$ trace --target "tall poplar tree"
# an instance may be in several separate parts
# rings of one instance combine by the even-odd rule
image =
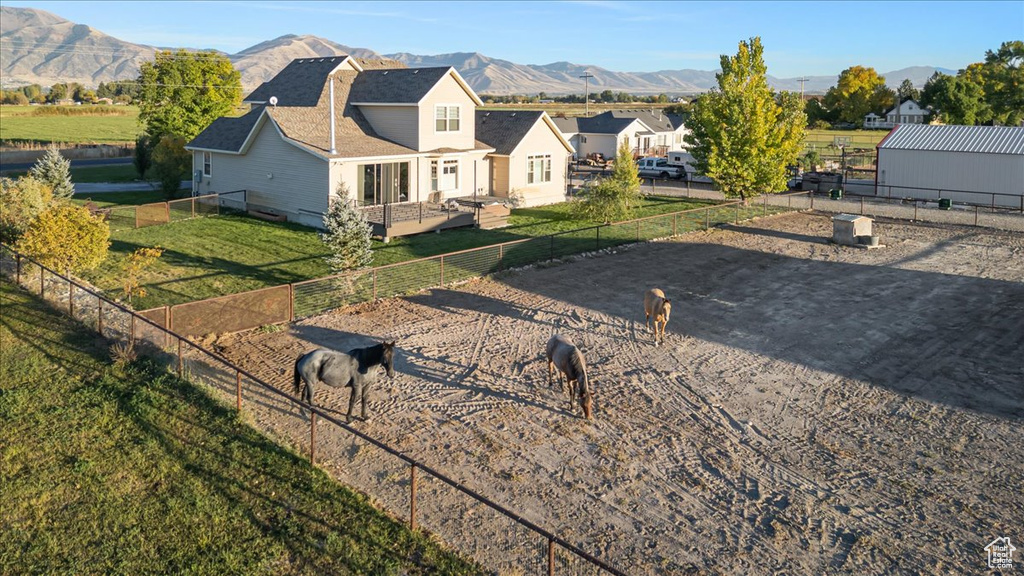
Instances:
[[[760,37],[755,37],[739,43],[738,53],[732,57],[721,55],[721,72],[717,74],[718,86],[695,100],[690,121],[691,134],[686,137],[698,171],[713,179],[726,197],[738,197],[745,201],[748,195],[786,190],[787,166],[795,163],[802,146],[806,116],[799,95],[787,92],[775,93],[768,85]]]

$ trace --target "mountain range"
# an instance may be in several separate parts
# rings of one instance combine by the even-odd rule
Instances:
[[[293,59],[348,54],[358,58],[395,60],[410,67],[449,66],[455,67],[478,94],[567,94],[583,92],[579,76],[588,71],[593,77],[589,80],[591,93],[609,90],[640,94],[666,93],[671,96],[704,92],[716,85],[715,71],[686,69],[651,72],[615,72],[598,66],[559,62],[542,65],[526,65],[473,53],[422,55],[403,53],[381,55],[373,50],[348,46],[311,35],[285,35],[227,55],[241,75],[243,87],[247,93],[272,77]],[[60,82],[76,82],[94,88],[101,82],[134,79],[139,74],[139,65],[162,48],[122,41],[86,25],[74,23],[43,10],[2,6],[0,11],[0,83],[6,88],[33,83],[47,86]],[[882,74],[891,88],[897,86],[906,78],[919,88],[936,71],[952,74],[954,70],[929,66],[916,66]],[[836,76],[812,76],[805,79],[803,89],[807,94],[823,93],[836,82]],[[800,79],[769,77],[769,82],[776,90],[801,91]]]

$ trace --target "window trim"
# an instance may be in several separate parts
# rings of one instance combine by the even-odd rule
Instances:
[[[432,120],[435,134],[460,134],[462,131],[462,124],[463,116],[461,113],[462,104],[449,104],[439,103],[434,105],[434,114]],[[438,130],[437,122],[442,119],[445,122],[446,130]],[[438,112],[441,108],[445,110],[445,118],[438,118]],[[451,122],[454,120],[458,122],[458,129],[454,130],[451,129]],[[458,118],[450,118],[450,112],[453,109],[457,111]]]
[[[527,156],[526,169],[526,181],[527,185],[536,185],[550,183],[552,180],[552,156],[549,152],[548,154],[535,154]],[[534,166],[536,162],[540,163],[540,171],[535,171]],[[539,180],[534,178],[535,174],[539,174]]]
[[[451,158],[432,160],[430,168],[431,172],[431,192],[447,192],[460,190],[460,185],[461,163],[458,158]],[[446,179],[445,167],[454,167],[454,183],[453,187],[442,189],[441,185]]]
[[[212,177],[212,153],[208,151],[203,151],[202,162],[203,160],[203,175],[207,177]]]

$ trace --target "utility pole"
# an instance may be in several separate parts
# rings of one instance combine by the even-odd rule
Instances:
[[[589,117],[589,79],[595,77],[587,71],[582,75],[578,77],[585,79],[585,117]]]
[[[805,82],[810,80],[809,78],[805,77],[801,77],[796,80],[800,82],[801,88],[801,102],[803,102],[804,98],[804,84]]]

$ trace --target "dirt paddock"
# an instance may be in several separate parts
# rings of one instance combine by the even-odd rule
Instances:
[[[875,221],[885,249],[840,248],[825,241],[832,229],[827,215],[787,214],[464,285],[362,306],[300,322],[283,332],[226,337],[218,343],[225,355],[272,382],[290,387],[291,364],[298,354],[318,346],[344,350],[371,344],[373,338],[398,339],[397,379],[380,383],[370,404],[373,420],[356,425],[632,574],[986,573],[985,545],[999,536],[1024,543],[1024,263],[1024,235],[973,228]],[[559,387],[549,388],[543,354],[545,340],[558,329],[583,350],[596,394],[595,420],[589,423],[570,413]],[[665,345],[655,346],[644,326],[642,294],[649,287],[661,287],[674,303]],[[254,420],[301,445],[309,430],[293,417],[263,409]],[[349,392],[319,388],[318,403],[344,411]],[[319,439],[325,452],[345,453],[348,440],[325,432]],[[348,461],[346,474],[374,464]],[[479,544],[478,557],[501,556]]]

